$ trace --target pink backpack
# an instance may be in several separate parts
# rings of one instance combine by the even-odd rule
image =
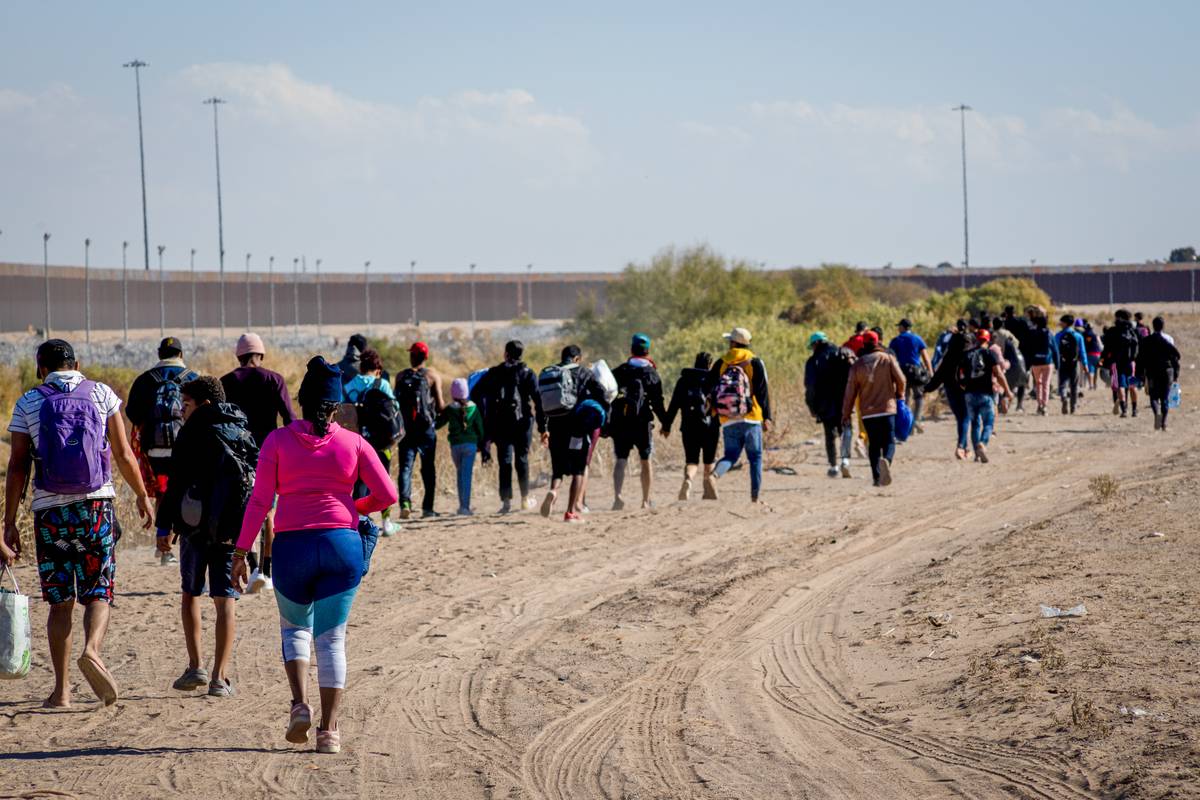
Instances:
[[[725,366],[713,391],[713,406],[721,417],[727,419],[740,419],[750,413],[752,406],[752,390],[749,377],[744,367],[740,364]]]

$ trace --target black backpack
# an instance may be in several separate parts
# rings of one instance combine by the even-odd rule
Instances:
[[[523,420],[526,414],[526,405],[521,392],[520,381],[525,369],[524,363],[513,366],[503,365],[489,371],[489,376],[494,375],[491,395],[485,399],[489,424],[501,428],[509,428]]]
[[[187,370],[170,377],[162,367],[150,371],[150,376],[155,382],[154,402],[149,416],[143,424],[140,434],[141,446],[144,451],[152,449],[172,448],[183,424],[182,411],[183,407],[182,384],[200,377],[195,371]]]
[[[238,537],[243,517],[253,489],[259,449],[252,435],[242,426],[234,436],[218,434],[212,438],[218,449],[214,463],[201,473],[202,477],[185,491],[181,499],[179,516],[181,533],[191,540],[204,540],[212,542],[232,542]]]
[[[403,429],[396,402],[382,390],[383,378],[377,378],[374,384],[363,393],[357,405],[357,417],[360,431],[376,450],[389,450],[399,439]]]
[[[705,379],[707,376],[707,372],[693,376],[686,387],[682,404],[683,418],[695,421],[702,421],[711,417],[711,402]]]
[[[1125,360],[1132,361],[1136,359],[1140,343],[1140,339],[1135,328],[1131,326],[1121,326],[1119,330],[1119,343],[1121,347],[1121,354]]]
[[[646,385],[649,369],[641,368],[631,376],[626,384],[619,389],[618,396],[614,402],[618,410],[613,416],[627,422],[644,421],[648,413],[648,395]]]
[[[425,368],[411,369],[402,372],[398,378],[395,392],[406,434],[431,430],[435,422],[431,389]]]
[[[1059,348],[1060,362],[1063,364],[1073,364],[1077,362],[1080,356],[1078,342],[1073,332],[1067,330],[1059,340]]]
[[[986,375],[989,371],[986,358],[986,348],[979,347],[968,351],[960,364],[958,377],[960,385],[965,385],[968,380],[977,380]]]

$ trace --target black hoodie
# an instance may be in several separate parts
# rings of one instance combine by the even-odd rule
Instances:
[[[182,497],[192,487],[201,487],[210,490],[214,479],[221,471],[221,463],[227,448],[247,462],[252,469],[256,466],[259,452],[253,436],[248,432],[246,416],[237,406],[229,403],[209,404],[197,408],[182,427],[173,448],[168,475],[168,488],[156,514],[156,527],[161,530],[178,529],[181,525],[180,512]],[[223,509],[222,518],[227,521],[229,530],[221,532],[231,541],[238,537],[242,510],[234,509]],[[234,517],[238,520],[237,527],[231,523]]]

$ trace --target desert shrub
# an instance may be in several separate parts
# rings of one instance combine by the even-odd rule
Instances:
[[[1053,311],[1050,297],[1031,280],[1024,278],[999,278],[965,291],[968,298],[966,309],[973,314],[986,311],[996,314],[1000,313],[1006,305],[1013,305],[1019,313],[1027,306],[1034,305]]]
[[[656,338],[700,320],[719,318],[725,321],[759,315],[772,315],[791,302],[794,292],[786,276],[764,271],[746,262],[729,261],[705,245],[679,250],[671,248],[662,250],[646,265],[632,264],[626,267],[621,280],[613,282],[607,289],[606,308],[601,312],[592,298],[582,302],[574,321],[567,326],[567,335],[591,353],[610,358],[624,353],[631,333],[644,332]]]
[[[923,284],[913,281],[877,279],[872,282],[872,295],[874,299],[887,305],[896,306],[901,306],[925,300],[934,294],[933,290]]]

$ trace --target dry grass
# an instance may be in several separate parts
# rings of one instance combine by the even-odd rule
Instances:
[[[1093,477],[1089,482],[1089,486],[1097,502],[1101,503],[1105,503],[1113,499],[1117,496],[1119,489],[1119,483],[1111,474],[1103,474]]]

